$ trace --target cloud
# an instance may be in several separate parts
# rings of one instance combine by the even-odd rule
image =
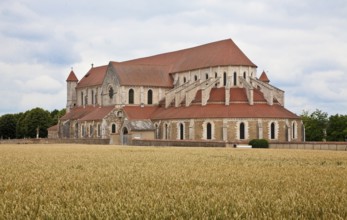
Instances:
[[[2,90],[16,95],[18,99],[1,97],[2,103],[8,103],[0,108],[0,112],[14,112],[28,108],[34,104],[45,105],[41,100],[47,101],[46,108],[65,107],[65,80],[72,66],[79,79],[90,69],[90,64],[105,65],[111,60],[120,61],[181,49],[227,38],[232,38],[251,60],[259,66],[258,74],[265,69],[272,83],[286,92],[286,107],[299,114],[303,109],[314,109],[319,108],[332,114],[337,113],[346,114],[346,82],[340,79],[346,78],[347,66],[345,60],[347,56],[347,14],[347,2],[342,0],[322,1],[291,1],[281,2],[270,0],[254,1],[202,0],[161,2],[157,0],[141,1],[134,0],[126,1],[86,1],[76,0],[46,1],[42,0],[32,1],[25,0],[15,1],[4,0],[0,4],[0,39],[2,46],[0,53],[0,67],[2,79],[0,83]]]

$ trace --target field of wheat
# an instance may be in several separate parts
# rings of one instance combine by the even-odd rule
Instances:
[[[0,145],[0,219],[208,219],[281,219],[285,218],[300,219],[347,219],[347,152],[291,150],[212,148],[172,148],[75,145]]]

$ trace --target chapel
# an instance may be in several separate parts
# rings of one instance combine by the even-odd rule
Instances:
[[[93,67],[79,80],[72,69],[67,78],[67,100],[66,107],[67,113],[61,118],[57,127],[59,138],[85,139],[89,138],[102,139],[110,139],[110,144],[129,144],[134,139],[190,140],[215,141],[223,141],[233,143],[246,143],[253,139],[266,139],[270,142],[285,142],[302,141],[304,133],[301,118],[285,108],[285,102],[284,91],[270,84],[270,80],[264,70],[258,78],[257,67],[240,49],[231,38],[194,47],[121,62],[111,61],[106,65]]]

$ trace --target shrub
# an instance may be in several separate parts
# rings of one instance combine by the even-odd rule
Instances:
[[[250,146],[251,144],[252,148],[269,148],[269,144],[267,140],[265,139],[254,139],[250,141],[249,144]]]

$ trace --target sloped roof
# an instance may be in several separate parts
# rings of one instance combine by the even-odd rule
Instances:
[[[56,125],[54,125],[48,128],[47,130],[50,131],[58,131],[58,124]]]
[[[114,109],[114,106],[96,107],[98,106],[87,106],[85,107],[77,107],[73,108],[61,118],[62,121],[69,120],[74,120],[79,119],[77,120],[85,121],[100,120],[104,118],[108,113]]]
[[[126,126],[130,128],[130,130],[135,131],[142,131],[155,130],[155,128],[151,120],[147,119],[143,119],[145,120],[132,120],[125,122]]]
[[[92,111],[91,112],[80,119],[82,121],[86,121],[101,120],[114,109],[114,106],[106,106],[102,107],[97,107]]]
[[[173,82],[170,73],[181,72],[196,69],[209,67],[233,65],[240,66],[248,66],[257,67],[239,48],[231,39],[228,39],[210,43],[195,47],[156,55],[122,62],[110,62],[114,69],[120,81],[120,85],[148,86],[169,87],[173,87]],[[85,76],[78,83],[77,88],[81,88],[91,86],[101,85],[106,74],[107,65],[91,68]]]
[[[295,119],[299,118],[298,116],[279,105],[275,105],[259,104],[250,105],[245,103],[239,103],[235,104],[231,104],[227,106],[222,104],[209,104],[205,106],[197,105],[192,105],[188,107],[182,107],[160,108],[152,115],[152,119],[183,119],[206,118],[291,118]]]
[[[239,48],[231,39],[228,39],[219,41],[206,44],[199,46],[181,50],[161,54],[148,57],[131,60],[122,63],[135,64],[141,64],[165,66],[170,66],[169,73],[180,72],[188,70],[196,69],[213,66],[224,66],[229,65],[246,66],[250,66],[257,67]]]
[[[109,66],[105,65],[104,66],[100,66],[91,68],[85,76],[78,82],[77,87],[77,88],[81,88],[85,87],[92,86],[102,85],[104,78],[106,74],[107,68]]]
[[[68,78],[66,80],[67,82],[72,81],[76,81],[77,83],[78,80],[73,70],[71,70],[71,72],[69,74]]]
[[[119,81],[121,85],[134,86],[154,86],[169,87],[169,88],[173,87],[173,81],[171,77],[166,72],[168,68],[167,66],[140,64],[131,64],[127,63],[111,62],[111,64],[116,71],[116,75],[118,76]]]
[[[230,102],[243,102],[247,103],[248,101],[247,97],[246,90],[245,88],[230,88]],[[212,88],[211,90],[210,97],[208,101],[208,103],[213,103],[220,102],[224,103],[225,101],[225,88]],[[253,89],[253,100],[256,102],[266,102],[266,100],[264,97],[262,92],[258,89]],[[193,103],[201,103],[201,99],[202,93],[200,89],[197,93]]]
[[[259,79],[261,81],[267,83],[271,82],[270,81],[268,78],[266,73],[264,72],[266,71],[263,71]]]
[[[143,106],[145,107],[137,106],[124,106],[123,109],[129,120],[149,119],[151,119],[151,117],[156,110],[158,110],[158,106]]]
[[[225,40],[219,41],[191,48],[156,55],[132,60],[121,62],[111,62],[120,80],[120,85],[143,85],[150,86],[173,87],[172,83],[172,79],[169,74],[179,72],[208,67],[233,65],[240,66],[248,66],[257,67],[238,47],[230,38]]]

